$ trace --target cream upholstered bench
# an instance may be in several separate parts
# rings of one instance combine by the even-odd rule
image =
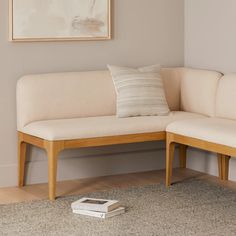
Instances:
[[[209,118],[200,118],[182,121],[176,121],[167,126],[167,137],[166,141],[167,145],[167,154],[166,159],[167,167],[166,184],[168,187],[171,183],[172,169],[172,163],[175,143],[185,145],[185,147],[190,146],[218,153],[219,169],[220,178],[223,180],[228,180],[229,168],[229,161],[231,157],[236,157],[236,112],[235,108],[236,96],[236,74],[224,75],[221,79],[215,80],[212,78],[211,85],[207,86],[202,87],[205,82],[199,84],[200,86],[195,88],[199,93],[200,97],[197,98],[202,106],[198,108],[208,110]],[[202,89],[199,89],[201,85]]]
[[[51,200],[55,199],[56,193],[57,161],[59,152],[65,149],[131,143],[138,142],[166,140],[166,128],[170,123],[180,120],[185,120],[210,116],[210,113],[200,109],[196,109],[195,94],[187,87],[194,87],[197,79],[207,80],[209,77],[219,78],[221,74],[214,72],[207,72],[199,70],[180,68],[167,68],[162,70],[162,74],[167,101],[172,112],[167,116],[134,117],[128,118],[116,118],[116,95],[111,76],[108,71],[103,71],[33,75],[26,76],[20,79],[17,84],[17,125],[19,141],[18,144],[19,153],[18,157],[19,163],[19,187],[24,185],[24,174],[26,155],[26,145],[30,144],[47,150],[48,160],[49,196]],[[186,162],[185,146],[180,146],[180,163],[183,168]],[[183,88],[182,78],[187,79]]]

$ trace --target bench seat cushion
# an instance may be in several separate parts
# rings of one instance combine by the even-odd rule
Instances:
[[[176,121],[168,125],[166,129],[167,131],[172,133],[189,137],[199,139],[205,141],[223,145],[236,148],[236,121],[232,120],[223,119],[217,118],[198,118],[196,119]]]
[[[172,112],[167,116],[146,116],[140,117],[118,118],[115,116],[107,116],[93,117],[83,118],[67,119],[49,120],[33,122],[27,125],[20,131],[27,134],[47,140],[53,141],[64,140],[68,140],[100,137],[121,135],[154,132],[158,132],[165,131],[167,125],[172,122],[180,119],[197,118],[204,116],[192,113],[184,112]]]

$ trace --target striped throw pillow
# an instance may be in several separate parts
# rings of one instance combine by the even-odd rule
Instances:
[[[160,74],[160,65],[156,65],[139,68],[137,69],[107,65],[111,73],[116,91],[117,95],[117,116],[121,118],[127,117],[138,116],[146,116],[167,115],[170,111],[166,99],[162,80]]]

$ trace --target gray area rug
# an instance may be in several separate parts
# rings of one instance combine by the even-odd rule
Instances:
[[[218,236],[222,235],[227,236],[236,235],[236,192],[220,186],[199,180],[190,180],[176,184],[167,190],[164,185],[156,185],[141,187],[135,187],[127,189],[117,189],[110,191],[88,194],[87,197],[93,197],[113,199],[118,199],[128,208],[125,214],[111,218],[105,219],[92,218],[76,215],[71,212],[70,204],[82,196],[70,197],[64,197],[52,202],[46,200],[0,206],[0,235],[18,236],[19,235],[29,235],[34,236],[53,235],[94,236],[105,236],[110,235],[114,236],[137,235],[147,236],[156,235],[169,235],[174,236],[193,235],[202,236],[207,235]]]

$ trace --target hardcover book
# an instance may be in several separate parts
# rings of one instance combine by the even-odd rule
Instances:
[[[91,211],[85,210],[73,210],[73,213],[83,215],[95,217],[102,218],[104,219],[107,218],[119,215],[123,213],[125,213],[125,209],[124,207],[120,207],[112,211],[106,213],[104,212]]]
[[[71,204],[72,210],[85,210],[89,211],[102,212],[106,213],[112,211],[120,206],[119,202],[115,200],[98,199],[92,198],[82,198],[75,202],[74,202]]]

